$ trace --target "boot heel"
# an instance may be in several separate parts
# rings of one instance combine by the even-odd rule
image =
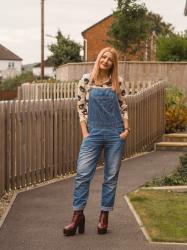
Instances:
[[[107,211],[101,211],[99,219],[99,224],[98,222],[97,230],[98,234],[105,234],[107,233],[108,223],[108,216],[109,212]]]
[[[97,228],[98,234],[106,234],[107,232],[107,228]]]
[[[72,236],[76,234],[77,229],[80,234],[83,234],[84,233],[85,223],[85,217],[83,213],[83,210],[78,210],[80,211],[74,211],[71,223],[69,225],[65,226],[63,232],[65,236]]]
[[[83,234],[85,230],[85,220],[81,222],[78,226],[78,232],[79,234]]]
[[[71,236],[75,235],[76,231],[76,228],[72,228],[74,229],[71,229],[67,230],[65,228],[63,232],[65,236]]]

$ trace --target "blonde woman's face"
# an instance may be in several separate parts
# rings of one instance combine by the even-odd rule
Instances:
[[[113,66],[114,61],[113,56],[111,52],[105,52],[102,56],[99,62],[99,67],[102,71],[103,70],[109,71]]]

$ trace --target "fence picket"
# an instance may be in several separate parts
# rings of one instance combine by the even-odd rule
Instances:
[[[54,126],[53,124],[54,128],[54,178],[58,176],[56,175],[61,175],[59,174],[59,170],[58,153],[59,153],[58,150],[58,132],[57,134],[58,128],[58,123],[59,125],[58,118],[58,113],[59,109],[58,104],[59,102],[56,100],[54,100]],[[60,130],[59,131],[60,133]]]
[[[8,112],[6,112],[6,129],[5,133],[6,139],[6,149],[5,153],[6,159],[6,166],[5,170],[6,176],[6,190],[8,190],[8,191],[12,188],[14,188],[13,184],[11,187],[11,183],[13,182],[14,184],[14,176],[15,176],[13,172],[12,173],[13,174],[11,180],[10,178],[11,174],[12,158],[11,152],[12,148],[12,132],[13,130],[11,125],[12,125],[11,121],[12,111],[11,109],[12,105],[11,106],[12,101],[8,102],[4,102],[6,108]],[[13,171],[15,171],[15,167],[14,170],[12,170]]]
[[[0,136],[1,140],[0,145],[0,180],[0,197],[5,193],[6,189],[6,171],[5,167],[6,163],[6,149],[5,151],[6,143],[6,115],[5,102],[3,101],[4,102],[0,102]]]
[[[61,131],[60,138],[60,139],[59,143],[63,143],[61,144],[65,146],[62,147],[62,152],[58,153],[60,154],[61,153],[62,155],[62,159],[60,155],[59,160],[60,161],[61,159],[61,171],[62,175],[65,175],[66,173],[65,159],[67,158],[65,158],[66,152],[66,134],[65,130],[66,124],[66,105],[65,107],[66,100],[64,99],[62,99],[61,104],[61,109],[60,114],[62,114],[62,116],[60,118],[61,121],[60,126]]]
[[[35,184],[37,182],[37,178],[36,163],[36,153],[37,155],[36,148],[36,136],[32,136],[35,135],[36,135],[36,127],[35,129],[36,124],[35,109],[35,104],[34,100],[32,101],[31,102],[31,107],[32,105],[31,112],[31,153],[32,151],[31,156],[31,168],[32,168],[31,172],[31,176],[32,184]]]
[[[20,104],[21,102],[16,101],[15,103],[16,117],[17,121],[16,122],[17,127],[16,130],[16,149],[17,153],[16,151],[17,158],[16,163],[17,161],[16,168],[16,174],[17,184],[16,184],[19,189],[21,186],[21,162],[20,164],[21,160],[21,124],[22,120],[21,122],[20,108]]]
[[[52,103],[49,99],[49,142],[48,146],[49,160],[50,177],[51,180],[53,177],[54,166],[53,161],[53,153],[54,147],[52,151],[51,149],[51,145],[55,145],[54,144],[53,138],[54,140],[53,133],[54,129],[53,127],[54,123],[53,112],[54,114],[53,109],[53,101]]]
[[[39,103],[40,109],[41,125],[41,168],[40,172],[41,174],[40,178],[41,176],[41,181],[44,181],[45,179],[45,111],[44,100],[41,100]]]
[[[25,177],[26,169],[25,171],[26,163],[26,138],[27,140],[26,133],[26,127],[25,106],[25,102],[24,100],[20,102],[20,144],[21,142],[20,149],[20,171],[21,187],[25,187],[26,185],[26,175]]]

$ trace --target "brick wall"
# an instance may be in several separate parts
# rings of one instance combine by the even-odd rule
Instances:
[[[87,40],[87,61],[95,61],[96,58],[100,50],[104,48],[104,47],[111,46],[111,45],[106,41],[110,39],[107,35],[107,33],[112,22],[113,18],[112,14],[99,22],[92,26],[86,30],[82,32],[83,37]],[[130,55],[118,52],[119,58],[119,60],[123,61],[124,60],[132,61],[141,60],[143,59],[145,54],[145,50],[140,50],[134,55]]]
[[[100,50],[105,47],[109,46],[109,43],[107,43],[107,34],[108,28],[111,23],[112,19],[112,16],[109,16],[109,17],[105,19],[97,24],[93,26],[84,33],[83,32],[83,36],[87,41],[87,61],[95,61],[96,58]]]
[[[7,100],[12,100],[17,98],[17,91],[0,91],[0,101]]]

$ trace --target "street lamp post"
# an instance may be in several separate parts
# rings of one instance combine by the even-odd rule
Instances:
[[[41,0],[41,78],[43,81],[44,77],[44,0]]]
[[[186,1],[184,12],[184,15],[187,16],[187,0]]]

